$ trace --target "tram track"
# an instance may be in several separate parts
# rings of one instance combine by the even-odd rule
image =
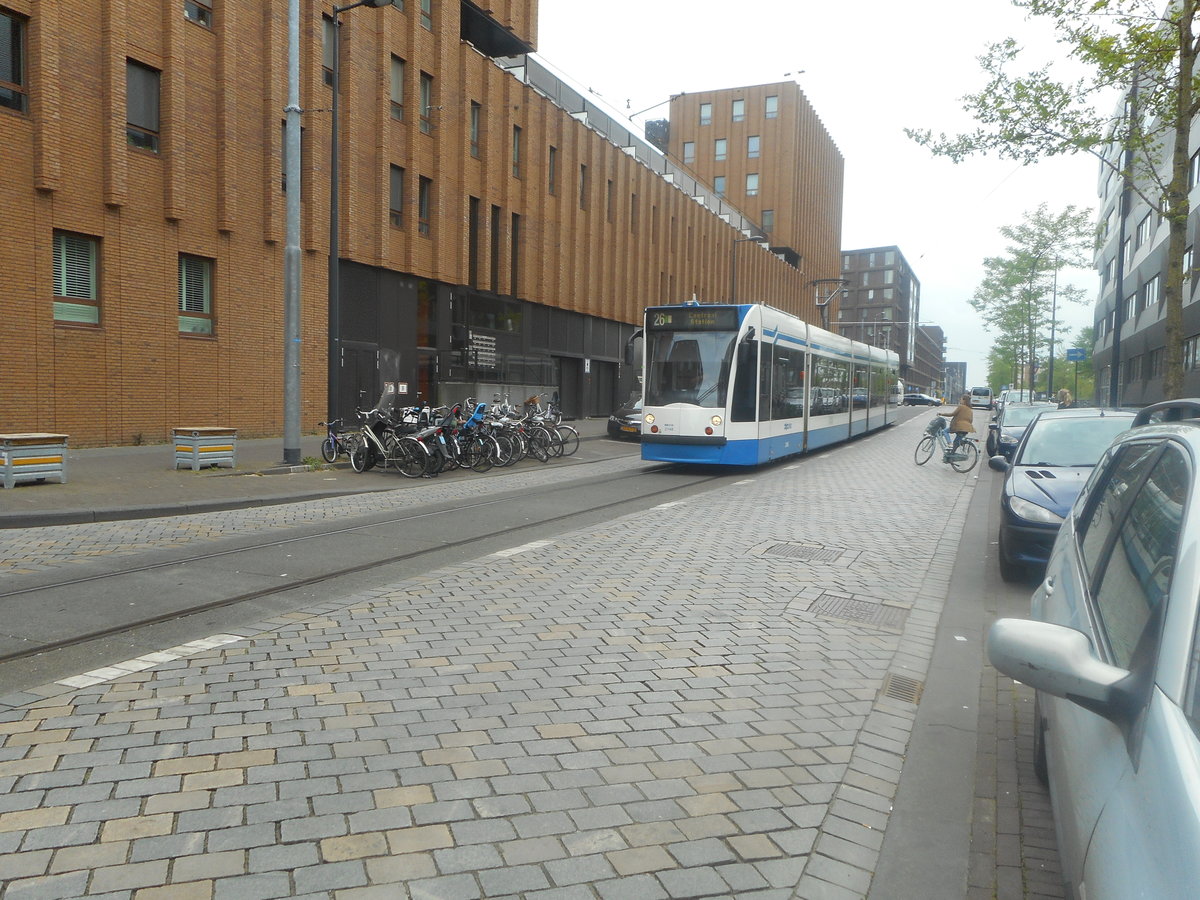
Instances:
[[[581,492],[580,482],[572,482],[456,506],[421,511],[285,536],[102,572],[51,581],[0,592],[0,605],[20,601],[27,607],[35,607],[40,598],[49,601],[45,606],[69,606],[68,597],[87,591],[94,607],[96,595],[115,597],[150,589],[153,584],[183,584],[191,577],[204,577],[203,567],[227,562],[230,558],[259,556],[276,551],[292,550],[383,529],[403,529],[407,526],[471,515],[493,523],[477,532],[450,539],[435,539],[400,552],[377,555],[200,602],[186,602],[147,614],[123,617],[103,627],[96,627],[50,639],[35,640],[9,632],[6,643],[18,642],[20,646],[0,649],[0,665],[14,663],[207,613],[269,599],[407,563],[493,542],[500,538],[540,531],[574,520],[581,522],[623,507],[649,508],[659,498],[702,489],[707,485],[734,477],[727,474],[672,475],[672,484],[644,491],[635,486],[646,478],[661,477],[673,467],[656,466],[646,470],[587,481],[587,491],[611,498],[614,484],[633,487],[616,498],[563,510],[561,495]],[[515,522],[503,507],[518,503],[522,512],[545,509],[541,514]],[[263,577],[261,572],[246,575],[243,581]],[[63,607],[62,615],[69,618],[71,610]],[[110,603],[116,613],[120,605]]]

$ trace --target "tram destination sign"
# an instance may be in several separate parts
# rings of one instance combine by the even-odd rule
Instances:
[[[737,307],[718,307],[684,307],[652,308],[647,310],[647,327],[651,329],[660,329],[676,331],[736,331],[739,327]]]

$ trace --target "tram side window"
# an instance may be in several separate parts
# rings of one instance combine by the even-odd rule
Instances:
[[[730,407],[731,422],[750,422],[756,420],[756,389],[757,359],[759,342],[755,340],[745,340],[739,346],[734,384]]]
[[[847,406],[847,395],[848,373],[846,364],[836,361],[817,357],[812,364],[812,381],[810,393],[811,415],[822,415],[843,412]]]
[[[776,346],[774,352],[771,418],[776,419],[795,418],[803,415],[804,397],[804,353],[799,350]]]

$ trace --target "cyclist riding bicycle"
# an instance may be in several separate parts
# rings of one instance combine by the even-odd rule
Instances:
[[[950,452],[957,452],[967,433],[974,433],[973,420],[973,410],[970,404],[971,395],[965,393],[961,395],[960,402],[953,415],[948,429],[956,435]]]

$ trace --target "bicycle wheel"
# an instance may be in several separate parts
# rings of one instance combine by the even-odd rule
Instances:
[[[544,463],[548,461],[552,454],[547,433],[541,429],[535,429],[528,436],[528,455],[539,461]]]
[[[548,458],[555,458],[562,455],[563,449],[563,442],[557,431],[552,428],[544,426],[541,426],[534,430],[542,436],[546,444]]]
[[[332,437],[328,437],[322,442],[321,449],[321,453],[322,457],[326,463],[333,463],[337,459],[338,451],[336,446]]]
[[[494,449],[495,455],[494,462],[496,466],[501,467],[507,466],[511,464],[515,450],[514,441],[510,435],[503,433],[495,433],[491,438],[495,445]]]
[[[562,441],[563,449],[562,456],[568,456],[573,455],[577,450],[579,446],[579,437],[578,433],[573,427],[565,425],[560,425],[557,429]]]
[[[980,455],[977,443],[973,441],[965,441],[955,453],[951,454],[950,465],[956,472],[965,473],[971,471],[977,463]]]
[[[376,455],[373,446],[364,442],[355,448],[350,455],[351,466],[355,472],[360,473],[368,470],[374,466],[376,461]]]
[[[428,468],[429,454],[425,446],[415,439],[410,437],[399,438],[397,449],[397,467],[403,476],[409,478],[418,478],[425,474]]]
[[[490,442],[485,440],[482,436],[476,435],[466,440],[462,447],[462,463],[473,471],[481,473],[488,471],[493,467],[493,448]]]
[[[921,439],[915,449],[914,454],[914,459],[917,465],[924,465],[932,457],[935,447],[935,443],[934,438],[930,435],[925,435]]]

